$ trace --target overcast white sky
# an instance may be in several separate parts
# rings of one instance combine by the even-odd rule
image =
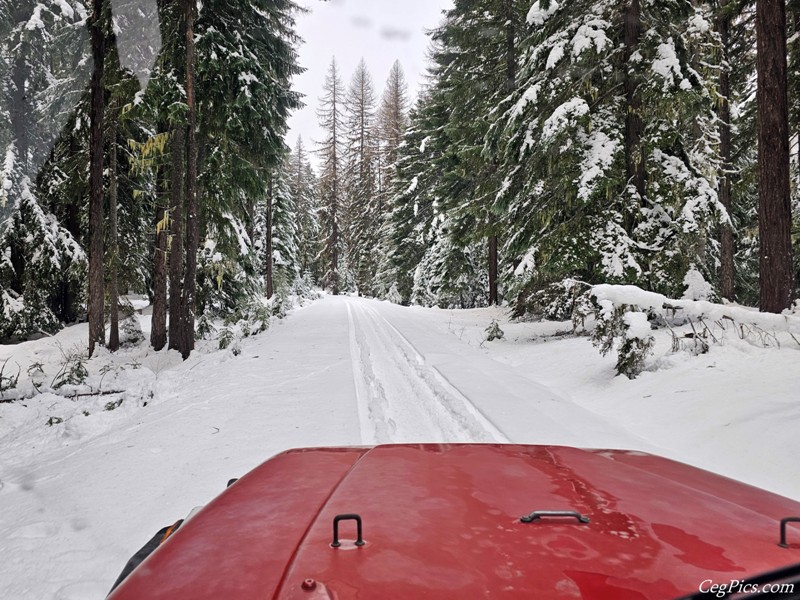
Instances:
[[[439,24],[441,12],[453,6],[453,0],[333,0],[326,2],[319,0],[300,0],[300,4],[310,9],[310,13],[298,17],[297,26],[298,33],[305,41],[299,50],[299,63],[308,70],[295,79],[295,89],[304,94],[306,106],[290,118],[287,143],[294,148],[298,134],[302,136],[307,149],[314,148],[313,142],[321,140],[322,136],[317,123],[316,110],[327,70],[334,54],[344,82],[347,86],[359,59],[364,58],[375,82],[376,96],[380,97],[391,67],[395,60],[400,60],[409,85],[410,97],[414,98],[425,71],[425,57],[428,41],[425,31]]]

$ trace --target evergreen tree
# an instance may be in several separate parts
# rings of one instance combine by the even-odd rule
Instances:
[[[298,247],[299,237],[298,226],[299,218],[296,200],[287,181],[289,155],[279,168],[272,173],[265,198],[258,206],[256,221],[255,247],[260,257],[265,281],[266,297],[271,297],[275,292],[284,294],[300,274],[298,258]]]
[[[710,91],[716,87],[711,68],[717,45],[707,8],[687,3],[657,0],[641,4],[636,0],[623,4],[603,0],[596,2],[551,3],[535,1],[527,16],[530,34],[521,47],[525,59],[518,89],[499,106],[491,140],[502,152],[503,181],[495,203],[497,211],[505,215],[508,239],[504,253],[513,293],[522,302],[541,285],[569,276],[598,281],[629,282],[673,294],[692,263],[705,270],[716,260],[715,227],[727,216],[717,197],[715,174],[719,167],[715,111]],[[642,22],[650,23],[646,36],[642,32]],[[623,82],[623,94],[618,93],[617,82]]]
[[[399,153],[408,125],[408,91],[403,71],[399,61],[394,62],[384,89],[378,113],[377,129],[379,141],[378,166],[378,187],[377,194],[379,223],[378,260],[378,271],[375,278],[376,294],[380,297],[387,297],[394,285],[395,298],[399,295],[389,258],[390,244],[390,205],[391,195],[397,174]]]
[[[318,258],[320,251],[320,242],[319,219],[316,195],[316,178],[306,153],[302,138],[298,137],[294,151],[288,155],[286,169],[286,176],[290,194],[294,200],[297,212],[298,245],[297,254],[298,268],[301,274],[308,272],[312,280],[316,280],[321,276]]]
[[[86,257],[72,232],[64,227],[42,199],[36,176],[46,157],[54,155],[49,150],[64,121],[65,105],[76,100],[85,81],[85,30],[79,26],[87,15],[82,3],[71,0],[53,5],[20,2],[15,5],[4,5],[0,13],[1,29],[5,32],[0,50],[1,81],[0,114],[0,140],[2,153],[0,167],[0,313],[3,317],[0,338],[24,338],[36,331],[54,332],[72,315],[71,304],[66,310],[61,304],[63,288],[68,288],[80,295],[80,283],[85,272]]]
[[[440,215],[437,211],[438,206],[434,191],[436,181],[441,177],[442,169],[441,163],[447,141],[442,133],[450,108],[443,97],[429,89],[423,93],[410,113],[410,125],[398,149],[397,168],[390,190],[389,211],[386,228],[386,263],[384,279],[390,288],[394,286],[405,303],[411,301],[415,276],[426,250],[433,244]]]

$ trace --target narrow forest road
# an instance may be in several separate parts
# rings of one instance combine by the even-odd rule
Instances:
[[[168,355],[156,352],[143,361],[155,374],[154,396],[147,406],[66,419],[64,424],[45,428],[45,407],[33,425],[1,437],[0,539],[4,540],[0,570],[0,597],[18,600],[102,600],[129,556],[163,525],[174,522],[221,491],[229,478],[237,477],[280,451],[297,446],[370,444],[396,442],[508,442],[659,450],[538,383],[535,364],[525,373],[494,360],[447,330],[441,312],[421,311],[361,298],[327,296],[278,323],[268,333],[244,340],[240,356],[224,353],[200,354],[170,370],[156,368]]]

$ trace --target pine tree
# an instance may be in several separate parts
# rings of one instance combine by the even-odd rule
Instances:
[[[75,99],[85,81],[86,66],[76,67],[85,57],[80,24],[87,14],[81,3],[70,0],[53,6],[23,1],[0,9],[0,22],[5,33],[0,49],[0,63],[4,66],[0,102],[0,142],[2,150],[0,169],[0,313],[4,317],[0,332],[0,338],[16,337],[23,339],[35,331],[56,332],[71,315],[74,303],[62,307],[64,287],[79,292],[87,258],[72,233],[61,225],[42,197],[36,176],[45,159],[55,155],[49,150],[64,121],[62,111],[64,104]],[[44,193],[50,192],[46,182]]]
[[[297,212],[298,258],[298,268],[301,274],[308,272],[314,281],[320,276],[320,270],[318,258],[320,251],[320,244],[319,219],[316,198],[316,179],[306,153],[302,138],[298,137],[294,151],[288,155],[286,169],[286,176],[290,194],[294,200]]]
[[[289,158],[288,153],[286,160],[270,174],[267,192],[263,201],[258,204],[255,223],[256,229],[254,245],[260,257],[265,281],[266,296],[270,298],[276,293],[284,295],[300,274],[298,259],[298,224],[300,220],[295,197],[292,193],[286,177],[288,172]]]
[[[434,177],[417,177],[417,186],[425,180],[436,224],[428,229],[427,256],[417,264],[414,298],[441,305],[481,305],[498,300],[495,262],[498,225],[489,208],[500,182],[496,161],[484,155],[483,147],[489,124],[486,118],[491,109],[491,102],[497,93],[505,95],[510,91],[509,73],[516,70],[516,26],[519,4],[497,0],[459,0],[446,16],[442,25],[432,33],[434,44],[431,54],[434,64],[431,72],[433,81],[427,95],[431,116],[439,111],[443,120],[423,137],[425,150],[430,146],[439,150],[436,163],[426,166]],[[420,286],[435,285],[436,291],[421,292]],[[490,270],[493,276],[490,282],[487,276]]]
[[[375,279],[377,296],[386,297],[393,288],[395,300],[399,294],[393,269],[389,259],[390,246],[389,242],[391,223],[390,224],[391,195],[397,175],[399,154],[409,122],[408,117],[408,92],[403,70],[398,60],[394,62],[384,88],[378,113],[377,133],[379,138],[377,208],[379,223],[378,270]]]
[[[386,263],[384,279],[389,287],[395,286],[404,303],[412,300],[415,275],[427,249],[433,245],[440,216],[434,190],[437,181],[442,175],[442,159],[447,141],[442,133],[449,114],[450,108],[442,96],[429,89],[423,92],[410,114],[410,125],[399,147],[396,174],[390,189],[389,211],[386,228]]]
[[[716,257],[715,228],[727,215],[717,196],[715,174],[719,167],[716,121],[710,90],[716,88],[712,56],[718,55],[710,17],[706,7],[664,0],[644,3],[632,0],[622,5],[612,1],[557,3],[535,2],[527,16],[530,32],[520,52],[525,58],[518,89],[497,107],[498,118],[490,138],[503,153],[501,171],[506,175],[496,200],[496,210],[506,216],[508,241],[504,253],[513,294],[522,302],[541,285],[569,276],[595,281],[629,282],[672,294],[692,263],[706,270]],[[642,34],[642,22],[650,23],[647,35]],[[622,94],[616,92],[617,81],[623,82]]]
[[[334,58],[330,65],[323,89],[318,115],[325,136],[318,149],[321,161],[321,170],[319,184],[321,227],[324,243],[322,255],[325,272],[322,278],[322,284],[330,289],[337,296],[341,288],[339,263],[343,246],[342,234],[343,210],[342,170],[341,166],[344,140],[344,91],[337,64]]]

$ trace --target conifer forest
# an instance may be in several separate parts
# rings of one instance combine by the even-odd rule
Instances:
[[[573,285],[628,284],[678,298],[689,280],[700,280],[710,288],[707,297],[780,313],[796,300],[800,245],[800,0],[457,0],[429,33],[428,74],[418,95],[408,88],[400,61],[387,73],[371,73],[363,61],[353,73],[343,72],[332,55],[321,97],[305,97],[293,88],[293,78],[306,67],[298,62],[296,20],[305,9],[291,0],[162,0],[0,0],[0,340],[12,342],[55,332],[75,321],[89,321],[88,349],[119,347],[132,309],[124,299],[130,293],[148,296],[153,312],[149,342],[155,350],[167,347],[188,356],[219,319],[257,320],[264,311],[278,311],[285,295],[309,293],[315,287],[413,305],[464,308],[506,304],[515,316],[565,317],[554,296]],[[303,104],[316,106],[322,139],[288,139],[287,119]],[[148,39],[138,23],[158,23]]]

